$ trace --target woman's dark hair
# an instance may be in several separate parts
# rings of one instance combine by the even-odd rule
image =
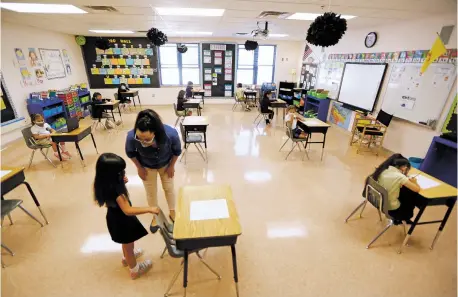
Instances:
[[[121,195],[129,196],[123,179],[125,175],[126,162],[123,158],[113,153],[103,153],[98,159],[96,165],[96,173],[94,183],[94,198],[99,206],[116,203],[115,200]]]
[[[164,125],[160,117],[153,109],[147,109],[140,112],[137,117],[135,124],[134,131],[138,130],[142,132],[153,132],[155,135],[155,139],[158,144],[163,144],[166,140],[166,135]]]
[[[178,94],[177,99],[184,99],[186,92],[184,90],[180,90]]]
[[[240,88],[242,87],[242,83],[237,83],[237,87]]]
[[[95,92],[93,95],[92,100],[95,100],[97,97],[98,96],[102,94],[98,92]]]
[[[264,92],[263,98],[267,98],[267,95],[271,94],[271,92],[272,91],[268,90]]]
[[[187,85],[189,86],[193,85],[193,82],[192,81],[188,81]]]
[[[410,170],[411,165],[409,161],[405,157],[400,154],[394,154],[391,156],[378,166],[374,172],[370,175],[375,181],[377,181],[379,177],[384,170],[388,169],[389,165],[394,167],[399,168],[403,166],[407,166]]]

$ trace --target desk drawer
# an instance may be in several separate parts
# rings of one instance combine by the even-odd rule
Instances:
[[[205,133],[207,129],[207,126],[205,125],[188,125],[184,126],[186,132],[200,132]]]
[[[201,249],[211,247],[217,247],[234,245],[237,241],[238,235],[234,236],[222,237],[204,238],[192,239],[176,240],[176,244],[178,249],[183,250],[187,249],[188,250]]]

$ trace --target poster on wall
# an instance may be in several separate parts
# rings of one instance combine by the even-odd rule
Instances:
[[[29,51],[28,58],[28,65],[31,67],[42,67],[42,62],[37,53],[37,50],[34,48],[28,48],[28,53]]]
[[[66,77],[65,66],[64,66],[61,53],[59,49],[48,49],[40,48],[39,51],[40,51],[41,59],[43,62],[44,71],[47,79],[51,79],[62,78]]]
[[[332,102],[331,110],[329,120],[332,123],[347,130],[350,130],[353,119],[353,114],[352,110],[344,108],[342,105],[336,102]]]
[[[14,51],[16,59],[17,65],[21,66],[25,66],[26,65],[26,61],[24,53],[21,48],[15,48]]]
[[[71,65],[70,60],[70,58],[67,50],[65,49],[63,49],[62,52],[63,59],[65,66],[65,68],[67,75],[71,75],[72,73]]]
[[[28,67],[24,66],[19,68],[21,75],[21,85],[24,87],[31,86],[35,84],[35,83],[32,79],[32,75]]]
[[[17,114],[11,100],[11,97],[5,84],[5,82],[1,73],[0,72],[1,80],[1,87],[0,98],[1,122],[2,124],[13,120],[17,118]]]

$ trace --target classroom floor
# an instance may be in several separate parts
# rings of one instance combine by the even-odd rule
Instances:
[[[277,152],[285,139],[283,127],[255,128],[252,122],[257,113],[232,112],[230,105],[207,105],[202,114],[211,122],[208,133],[209,161],[206,165],[193,147],[190,151],[187,165],[177,162],[175,184],[176,189],[184,185],[231,184],[243,231],[237,243],[240,297],[313,296],[389,296],[444,297],[457,295],[456,207],[434,251],[428,250],[438,225],[418,226],[404,252],[400,256],[396,251],[403,238],[402,227],[393,227],[368,251],[364,247],[384,227],[373,207],[366,207],[364,219],[354,219],[345,224],[344,219],[360,203],[363,180],[384,158],[371,155],[358,155],[348,145],[349,135],[334,126],[329,130],[323,162],[319,145],[312,146],[309,160],[301,161],[302,154],[297,151],[284,161],[289,145]],[[26,177],[35,191],[50,222],[43,228],[19,211],[13,212],[14,225],[9,226],[6,219],[2,231],[2,239],[16,254],[13,258],[2,251],[3,262],[8,266],[2,270],[2,296],[15,297],[147,296],[152,297],[163,296],[168,284],[180,265],[180,260],[169,257],[159,258],[165,243],[159,234],[145,236],[137,244],[146,251],[145,257],[153,259],[153,268],[147,275],[135,280],[130,279],[127,268],[121,267],[121,247],[111,242],[105,223],[105,209],[96,207],[91,192],[97,155],[88,137],[80,143],[88,166],[81,167],[74,145],[69,146],[75,157],[62,167],[53,168],[37,153],[32,168],[26,171]],[[217,281],[193,255],[190,259],[188,296],[236,297],[229,248],[208,249],[206,259],[223,277]],[[124,150],[126,131],[133,127],[136,113],[124,114],[124,126],[119,132],[95,131],[99,152],[113,152],[125,157]],[[31,152],[21,140],[2,149],[2,164],[12,166],[26,166]],[[134,206],[146,206],[145,192],[133,165],[128,161],[129,192]],[[30,197],[22,187],[8,194],[5,198],[21,198],[29,211],[40,216]],[[154,108],[163,116],[165,123],[174,125],[175,119],[171,105]],[[441,219],[445,211],[444,206],[426,209],[423,219]],[[182,296],[182,274],[172,290],[172,296]],[[146,227],[152,218],[143,214],[140,219]],[[165,199],[160,189],[159,204],[166,209]]]

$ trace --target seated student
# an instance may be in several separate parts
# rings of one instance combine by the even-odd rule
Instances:
[[[251,110],[248,105],[245,99],[244,93],[244,89],[242,88],[242,84],[238,82],[235,94],[237,100],[241,102],[243,106],[245,111],[251,111]]]
[[[186,114],[186,110],[183,106],[184,102],[189,101],[183,97],[185,97],[185,92],[184,90],[180,90],[177,97],[177,113],[181,116],[190,116],[192,115],[192,111],[188,111]]]
[[[106,128],[110,129],[114,128],[114,125],[120,126],[123,123],[119,120],[113,123],[112,115],[109,114],[104,111],[104,109],[97,105],[103,104],[110,101],[109,99],[103,99],[101,94],[99,92],[95,92],[93,95],[92,102],[92,117],[95,118],[104,118],[106,119],[105,126]]]
[[[271,99],[272,95],[271,91],[266,91],[264,94],[262,99],[260,103],[261,107],[261,112],[264,113],[269,113],[269,119],[266,119],[266,124],[268,125],[270,124],[270,120],[272,120],[274,116],[274,111],[270,109],[269,108],[271,104]]]
[[[186,89],[186,98],[192,98],[193,84],[193,82],[192,81],[188,81]]]
[[[293,133],[293,138],[299,138],[303,139],[307,138],[307,134],[308,135],[305,131],[307,131],[307,127],[301,122],[297,120],[298,116],[296,113],[296,107],[292,105],[287,108],[287,113],[285,117],[285,121],[288,126],[292,128],[291,129]]]
[[[57,150],[57,143],[51,141],[51,135],[49,134],[56,132],[49,124],[45,122],[43,116],[40,114],[31,114],[31,118],[33,125],[31,128],[31,132],[35,141],[39,145],[47,145],[51,144],[54,152],[54,157],[59,158]],[[60,147],[62,151],[62,159],[65,160],[68,158],[71,158],[71,154],[67,150],[64,143],[59,143]]]
[[[388,212],[395,220],[404,220],[411,224],[410,218],[411,220],[415,206],[414,202],[416,195],[421,189],[416,180],[416,178],[410,178],[407,176],[411,166],[409,161],[400,154],[394,154],[377,167],[375,171],[370,176],[388,191],[388,199],[389,203],[388,208]],[[411,192],[406,191],[402,191],[403,195],[399,195],[403,186],[411,190]]]
[[[131,102],[131,100],[119,94],[126,92],[130,90],[127,84],[123,83],[122,82],[118,88],[118,101],[119,99],[122,104],[130,104]]]

